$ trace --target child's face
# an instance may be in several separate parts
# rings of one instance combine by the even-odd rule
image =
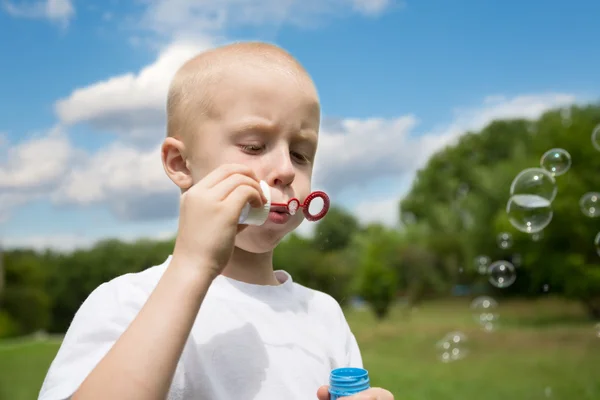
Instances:
[[[292,198],[298,198],[302,203],[311,190],[311,180],[320,122],[320,108],[317,94],[311,80],[305,75],[267,66],[250,68],[240,65],[225,74],[213,88],[211,96],[211,110],[208,117],[199,123],[199,132],[193,132],[195,139],[187,150],[189,167],[195,183],[221,164],[238,163],[250,166],[259,178],[266,181],[271,188],[272,202],[286,203]],[[268,220],[262,227],[249,226],[236,237],[236,246],[248,252],[261,253],[271,251],[285,235],[297,227],[302,221],[302,213],[298,212],[282,225]]]

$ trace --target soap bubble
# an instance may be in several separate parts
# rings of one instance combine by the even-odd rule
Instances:
[[[478,272],[479,274],[483,275],[487,274],[487,272],[489,265],[491,261],[490,258],[484,255],[480,255],[475,258],[474,263],[475,268]]]
[[[596,192],[588,192],[582,196],[579,202],[580,207],[584,215],[592,218],[600,216],[600,193]]]
[[[594,243],[596,250],[599,256],[600,256],[600,233],[599,231],[595,238]]]
[[[522,171],[516,176],[512,182],[510,189],[510,196],[521,195],[533,195],[541,197],[551,202],[554,200],[557,192],[556,182],[552,174],[544,169],[540,168],[530,168]]]
[[[495,261],[495,262],[491,264],[488,270],[489,278],[489,282],[494,286],[500,288],[504,288],[508,287],[513,284],[516,280],[516,272],[515,268],[513,264],[505,260]]]
[[[572,111],[570,107],[566,107],[568,108],[563,108],[560,112],[562,122],[563,126],[567,127],[571,125],[572,123]]]
[[[462,224],[463,228],[468,229],[469,229],[474,226],[475,222],[475,219],[472,214],[464,210],[459,210],[459,215],[460,221]]]
[[[469,192],[470,189],[468,184],[464,183],[461,183],[458,188],[457,190],[457,194],[456,195],[457,199],[461,199],[467,196]]]
[[[513,242],[512,235],[509,233],[503,232],[505,233],[500,233],[497,238],[497,242],[499,247],[502,249],[507,249],[511,247],[512,247]]]
[[[468,351],[466,347],[467,343],[467,337],[463,333],[456,331],[458,332],[452,332],[448,334],[441,340],[437,343],[437,347],[440,354],[439,355],[441,361],[446,363],[462,359],[467,356]]]
[[[549,291],[549,286],[548,284],[544,284],[542,290],[543,288],[543,292],[546,293]]]
[[[537,242],[544,238],[543,231],[542,231],[532,234],[531,237],[532,241]]]
[[[509,221],[513,227],[522,232],[529,233],[534,233],[539,232],[549,225],[553,216],[553,212],[551,206],[551,202],[544,198],[536,195],[524,194],[519,194],[511,197],[506,206],[506,211],[508,215]]]
[[[410,212],[402,212],[400,216],[402,223],[407,226],[412,225],[414,225],[417,221],[415,214],[414,214]]]
[[[510,262],[517,268],[521,266],[522,260],[521,254],[517,253],[512,255]]]
[[[476,322],[486,331],[492,331],[494,328],[494,324],[498,319],[498,315],[496,312],[498,305],[496,301],[492,298],[487,296],[482,296],[474,299],[471,303],[470,307],[473,313],[473,316]]]
[[[553,149],[546,151],[541,158],[540,164],[542,168],[556,176],[562,175],[568,171],[572,163],[570,154],[566,150],[558,148],[553,148]]]
[[[600,339],[600,323],[597,323],[595,326],[595,331],[596,337]]]
[[[599,151],[600,151],[600,124],[596,126],[592,133],[591,137],[592,143],[595,149]]]

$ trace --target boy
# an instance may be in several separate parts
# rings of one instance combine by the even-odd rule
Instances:
[[[290,54],[273,45],[261,43],[238,43],[214,49],[189,60],[174,76],[167,101],[168,133],[162,147],[162,160],[166,174],[182,190],[179,223],[174,252],[163,264],[136,274],[126,274],[96,288],[78,310],[44,382],[38,399],[136,399],[285,400],[328,399],[326,383],[331,369],[344,366],[363,366],[359,349],[337,302],[327,295],[293,283],[290,274],[272,269],[273,250],[282,238],[301,223],[303,214],[271,213],[264,226],[238,226],[238,217],[247,202],[258,208],[266,202],[259,185],[259,179],[269,184],[273,202],[286,202],[294,196],[302,201],[310,193],[312,172],[320,121],[320,106],[314,83],[302,67]],[[389,392],[374,388],[351,399],[394,399]]]

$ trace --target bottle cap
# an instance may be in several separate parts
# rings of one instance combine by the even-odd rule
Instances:
[[[243,224],[259,226],[263,225],[266,221],[268,217],[270,211],[271,205],[271,198],[270,187],[266,182],[261,180],[260,185],[263,193],[267,200],[263,207],[258,208],[252,207],[248,204],[244,207],[240,220],[240,224]]]
[[[342,397],[351,396],[366,390],[370,388],[370,380],[368,371],[362,368],[343,367],[332,370],[330,374],[330,385],[329,390],[330,396],[330,400],[337,400]]]

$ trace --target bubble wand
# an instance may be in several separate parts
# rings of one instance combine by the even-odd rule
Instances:
[[[330,204],[330,200],[327,194],[322,191],[314,191],[308,195],[302,205],[297,198],[290,199],[287,204],[283,203],[271,203],[271,211],[274,211],[272,207],[286,207],[290,215],[295,215],[299,208],[302,208],[302,211],[306,219],[312,222],[322,219],[328,212]],[[320,197],[323,201],[323,207],[317,214],[311,214],[309,209],[312,201]]]
[[[260,181],[260,186],[267,201],[261,208],[253,208],[248,202],[243,209],[238,221],[239,224],[255,225],[259,226],[264,224],[268,218],[269,212],[281,212],[282,209],[291,215],[295,215],[297,211],[301,208],[304,215],[308,221],[315,222],[323,218],[328,212],[330,205],[330,200],[327,194],[322,191],[315,191],[309,194],[302,204],[297,198],[292,198],[286,203],[272,203],[270,189],[269,185],[265,181]],[[323,208],[315,214],[311,214],[309,209],[312,201],[319,198],[323,200]]]

